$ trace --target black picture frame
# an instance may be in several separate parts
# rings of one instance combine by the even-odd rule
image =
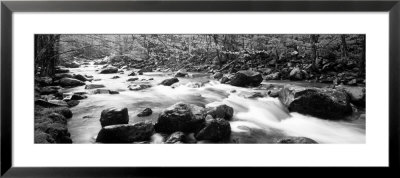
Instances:
[[[394,174],[399,167],[399,140],[400,126],[398,121],[400,117],[399,107],[400,95],[399,82],[400,76],[400,0],[394,1],[1,1],[1,8],[1,119],[1,175],[12,177],[100,177],[156,176],[177,175],[183,171],[175,168],[124,168],[120,167],[116,168],[109,167],[105,168],[91,167],[80,168],[76,167],[60,168],[30,168],[12,167],[12,73],[11,69],[12,63],[12,22],[13,12],[99,12],[152,11],[162,12],[177,11],[183,12],[194,11],[202,12],[221,11],[227,12],[232,11],[253,12],[257,11],[292,12],[335,12],[339,11],[346,12],[389,12],[389,107],[389,168],[362,168],[364,173],[375,171],[390,171]],[[197,170],[200,168],[185,168],[184,172],[193,172],[190,174],[203,175],[207,175],[209,171]],[[250,175],[240,168],[229,169],[230,174],[241,175],[239,174]],[[286,172],[294,174],[299,171],[278,170],[278,172]],[[336,171],[330,171],[329,175],[341,175],[341,173]],[[260,169],[255,168],[251,168],[252,174],[256,172],[261,173]],[[226,168],[219,168],[218,171],[224,172]],[[356,175],[360,168],[352,172]],[[208,168],[214,171],[214,168]]]

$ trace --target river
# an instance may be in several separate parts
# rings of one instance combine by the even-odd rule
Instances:
[[[234,115],[232,121],[230,121],[232,132],[231,137],[234,143],[271,143],[275,140],[287,136],[301,136],[310,138],[320,143],[337,143],[341,144],[352,143],[365,143],[365,119],[360,119],[352,121],[330,121],[295,113],[289,113],[277,98],[268,97],[256,98],[249,98],[245,97],[256,91],[260,92],[261,90],[237,87],[220,83],[210,78],[209,74],[201,73],[190,73],[190,77],[179,78],[180,82],[173,85],[174,87],[158,85],[162,80],[173,77],[173,73],[154,72],[144,73],[144,75],[134,76],[140,79],[132,83],[126,80],[133,77],[127,75],[131,72],[126,70],[124,74],[99,74],[97,70],[101,68],[101,65],[86,65],[79,68],[71,68],[70,71],[76,74],[91,75],[96,79],[101,80],[86,83],[101,84],[106,86],[105,88],[119,91],[119,94],[90,94],[90,90],[83,89],[85,86],[63,89],[63,92],[73,92],[84,91],[89,92],[87,99],[80,100],[80,104],[71,108],[73,116],[68,122],[68,127],[73,143],[95,143],[95,139],[101,128],[99,120],[102,110],[111,107],[124,107],[128,108],[130,123],[146,120],[156,122],[158,115],[164,109],[178,102],[184,102],[203,106],[224,103],[234,108]],[[136,84],[138,83],[152,84],[153,87],[139,91],[131,91],[126,87],[130,84]],[[149,107],[153,110],[153,114],[147,117],[137,117],[136,114]],[[152,143],[158,143],[160,138],[154,138]],[[114,76],[119,76],[120,78],[114,79],[110,79]],[[199,83],[205,84],[199,88]],[[268,81],[261,84],[268,85]],[[284,85],[286,82],[277,82]],[[305,85],[301,82],[297,84]]]

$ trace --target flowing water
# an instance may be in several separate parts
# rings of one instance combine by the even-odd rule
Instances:
[[[87,99],[80,100],[80,104],[71,108],[73,116],[68,123],[68,128],[74,143],[94,143],[97,135],[101,128],[99,120],[100,116],[102,110],[111,107],[127,107],[131,124],[140,121],[156,121],[159,114],[164,109],[178,102],[184,102],[194,104],[201,106],[213,105],[223,103],[233,107],[234,111],[234,115],[232,121],[230,121],[232,132],[232,139],[234,143],[271,143],[275,140],[287,136],[301,136],[308,137],[315,140],[320,143],[365,143],[365,119],[360,119],[353,121],[332,121],[320,119],[296,113],[289,113],[277,98],[268,97],[256,98],[247,98],[253,91],[264,92],[266,91],[246,88],[236,87],[230,85],[222,84],[217,81],[210,79],[209,74],[203,73],[190,73],[190,76],[185,78],[179,78],[180,82],[175,84],[171,87],[167,86],[158,85],[162,80],[173,77],[173,73],[154,72],[144,73],[144,75],[134,76],[127,76],[131,72],[126,70],[124,74],[99,74],[96,70],[101,68],[101,65],[89,65],[78,68],[70,69],[71,72],[76,74],[91,75],[96,79],[102,79],[100,80],[86,83],[101,84],[107,86],[104,88],[119,91],[119,94],[89,94]],[[140,91],[131,91],[126,87],[130,84],[139,84],[137,83],[150,84],[154,86]],[[147,117],[137,117],[136,114],[149,107],[153,110],[153,114]],[[90,93],[91,90],[85,90],[83,86],[72,88],[64,89],[64,92],[72,92],[85,91]],[[132,83],[126,80],[137,76],[140,79]],[[159,138],[154,138],[153,143],[159,142]],[[114,76],[121,77],[117,79],[110,79]]]

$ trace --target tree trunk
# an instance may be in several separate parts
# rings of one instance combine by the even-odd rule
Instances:
[[[216,46],[217,58],[218,58],[220,69],[222,67],[222,63],[219,50],[218,47],[218,35],[213,35],[214,42]]]
[[[359,68],[360,70],[359,69],[360,74],[365,73],[365,69],[366,53],[366,36],[364,35],[362,35],[362,54],[361,61],[359,63]]]
[[[342,46],[341,52],[342,50],[342,59],[346,60],[343,62],[347,62],[348,57],[347,50],[346,35],[341,35],[341,41],[342,45],[341,48]]]
[[[59,45],[60,35],[35,35],[35,72],[40,72],[41,77],[42,76],[53,76],[55,73],[55,67],[58,61],[59,57]]]
[[[311,59],[313,62],[313,67],[314,69],[318,69],[319,67],[319,63],[317,59],[318,57],[317,52],[317,48],[316,43],[318,43],[318,41],[319,35],[310,35],[311,45],[312,51],[311,55]]]

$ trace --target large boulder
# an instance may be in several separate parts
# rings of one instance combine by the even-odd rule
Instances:
[[[71,101],[67,101],[68,107],[72,107],[76,106],[81,102],[77,100],[69,100]]]
[[[214,118],[222,118],[226,120],[231,120],[233,116],[234,111],[232,107],[231,107],[227,105],[224,104],[213,107],[207,107],[206,110],[206,115],[210,115]]]
[[[286,138],[279,139],[277,142],[277,143],[290,144],[317,144],[317,142],[316,141],[306,137],[284,137]]]
[[[344,117],[351,115],[352,111],[349,98],[345,92],[339,90],[324,88],[301,87],[297,86],[286,86],[279,92],[279,98],[282,103],[288,108],[290,112],[297,112],[317,117],[324,119],[329,119],[333,120],[344,119]]]
[[[109,66],[105,68],[100,71],[101,74],[105,74],[116,73],[118,72],[118,68],[113,66]]]
[[[166,86],[170,86],[175,83],[179,82],[179,80],[178,79],[174,77],[174,78],[167,79],[163,80],[160,84]]]
[[[156,124],[155,123],[155,128],[157,132],[166,133],[172,133],[177,131],[188,132],[194,132],[198,131],[204,122],[204,108],[192,104],[188,104],[180,102],[175,104],[172,106],[164,110],[160,115]]]
[[[59,80],[59,85],[63,87],[73,87],[85,85],[85,83],[79,80],[72,78],[63,78]]]
[[[128,110],[127,108],[116,108],[112,107],[114,108],[109,108],[102,111],[101,114],[100,122],[102,127],[108,126],[109,125],[124,124],[128,124],[129,121]]]
[[[105,143],[130,143],[150,140],[151,135],[154,133],[154,126],[152,123],[148,122],[137,122],[139,123],[131,124],[126,124],[112,125],[104,127],[100,130],[96,139],[96,142]]]
[[[234,86],[238,86],[242,87],[247,86],[257,86],[261,83],[263,79],[260,73],[248,70],[244,70],[242,71],[238,71],[230,80],[229,84]]]
[[[217,118],[215,119],[211,117],[208,116],[206,117],[210,119],[207,119],[203,127],[195,136],[197,140],[206,140],[214,142],[221,142],[227,141],[230,137],[231,133],[231,129],[230,124],[227,120],[221,118]]]

